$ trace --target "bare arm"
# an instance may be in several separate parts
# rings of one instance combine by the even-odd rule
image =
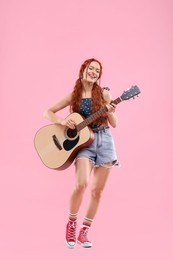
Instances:
[[[54,105],[46,110],[45,112],[44,110],[43,116],[50,121],[54,123],[65,125],[67,125],[67,122],[62,118],[56,115],[56,111],[57,112],[70,105],[71,97],[72,93],[71,93],[67,95],[59,101]]]
[[[117,124],[117,116],[115,114],[115,110],[116,106],[117,105],[113,104],[110,105],[111,100],[112,102],[112,97],[110,91],[106,90],[103,91],[103,96],[107,104],[106,105],[108,110],[107,114],[108,118],[108,121],[111,126],[115,128]]]

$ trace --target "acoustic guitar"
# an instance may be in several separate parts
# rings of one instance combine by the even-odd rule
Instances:
[[[49,168],[57,170],[63,170],[70,166],[75,158],[77,153],[81,148],[89,146],[93,142],[94,138],[94,134],[92,130],[89,125],[97,119],[108,110],[106,106],[104,107],[87,118],[82,117],[79,113],[74,112],[67,116],[67,119],[73,119],[76,123],[76,129],[71,129],[66,126],[64,126],[57,124],[50,124],[43,127],[39,129],[35,135],[34,142],[35,147],[38,154],[42,162]],[[121,96],[110,102],[115,104],[116,105],[125,100],[128,100],[140,94],[140,89],[136,85],[123,92]]]

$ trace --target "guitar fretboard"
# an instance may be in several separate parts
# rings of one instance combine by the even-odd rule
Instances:
[[[89,125],[97,119],[103,114],[106,112],[107,112],[107,108],[105,105],[105,107],[96,112],[87,118],[76,126],[77,131],[80,131],[85,127]],[[116,104],[116,105],[122,101],[122,100],[119,96],[118,98],[112,101],[111,101],[110,105],[112,103]]]

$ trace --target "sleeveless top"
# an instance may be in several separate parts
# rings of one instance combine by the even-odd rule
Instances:
[[[80,114],[86,118],[90,116],[91,114],[91,106],[92,98],[83,98],[81,99],[80,110]],[[98,125],[94,123],[93,123],[89,126],[94,129],[95,128],[99,127],[102,124]],[[106,89],[106,90],[110,90],[109,88],[105,87],[104,86],[103,90]]]

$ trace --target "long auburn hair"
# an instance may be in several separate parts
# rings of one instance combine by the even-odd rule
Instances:
[[[83,87],[81,79],[82,79],[85,68],[93,61],[99,63],[100,67],[100,72],[98,80],[99,78],[100,80],[102,73],[102,65],[97,59],[93,58],[92,59],[88,59],[84,61],[84,62],[81,66],[79,73],[79,77],[76,81],[72,94],[71,102],[70,107],[71,112],[76,112],[80,113],[80,104],[82,96]],[[99,84],[96,82],[95,82],[92,89],[92,101],[94,102],[91,102],[91,113],[93,113],[99,110],[105,106],[105,101],[103,97],[102,89]],[[107,118],[106,114],[103,114],[99,119],[95,120],[95,122],[93,123],[100,124],[107,119]]]

